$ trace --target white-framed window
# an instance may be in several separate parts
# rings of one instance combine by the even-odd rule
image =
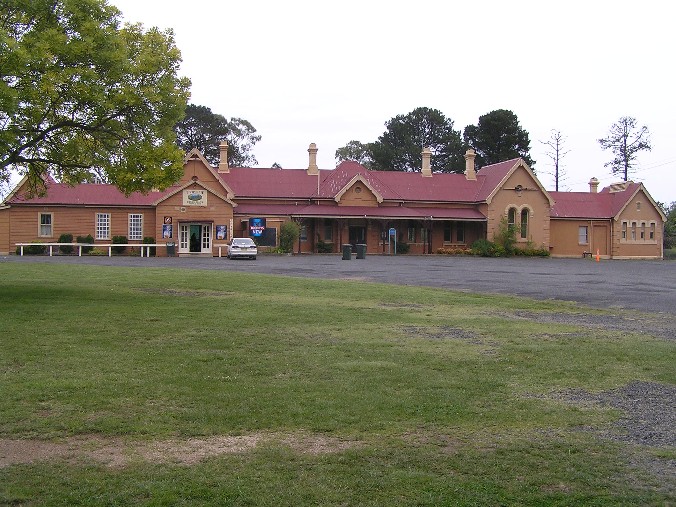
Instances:
[[[110,213],[97,213],[96,216],[96,228],[95,226],[96,239],[101,240],[110,239]]]
[[[581,245],[585,245],[589,244],[588,237],[588,226],[579,226],[578,231],[578,243]]]
[[[407,241],[410,243],[414,243],[415,241],[415,227],[408,227]]]
[[[627,238],[627,233],[628,223],[625,221],[623,221],[622,224],[622,233],[621,238],[622,240],[626,240]]]
[[[649,238],[651,240],[655,240],[655,238],[656,224],[653,222],[650,223]]]
[[[300,230],[300,238],[298,238],[302,241],[307,241],[307,225],[301,225]]]
[[[420,241],[423,243],[427,243],[428,239],[428,229],[423,227],[423,228],[420,229]]]
[[[39,213],[39,228],[38,235],[41,237],[53,237],[53,213]]]
[[[646,238],[646,226],[645,222],[642,222],[641,225],[640,234],[640,238],[643,242]]]
[[[143,240],[143,214],[128,214],[128,240]]]

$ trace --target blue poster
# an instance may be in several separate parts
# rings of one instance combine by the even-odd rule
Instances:
[[[266,218],[251,218],[249,221],[249,235],[252,237],[258,237],[262,236],[265,230],[266,226]]]

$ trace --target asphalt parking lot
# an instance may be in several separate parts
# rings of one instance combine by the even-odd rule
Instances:
[[[598,262],[588,259],[515,258],[502,259],[446,256],[368,256],[364,259],[343,260],[337,255],[296,255],[292,256],[260,255],[256,261],[221,258],[146,258],[134,257],[16,256],[0,257],[0,262],[31,262],[140,267],[162,267],[244,272],[317,278],[358,280],[397,284],[425,286],[482,293],[512,294],[540,299],[574,301],[598,308],[623,308],[676,315],[676,261],[629,261],[605,260]]]

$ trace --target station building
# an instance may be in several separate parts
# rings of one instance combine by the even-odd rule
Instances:
[[[17,243],[57,242],[61,234],[91,235],[97,244],[109,244],[113,236],[125,236],[131,245],[152,237],[157,244],[171,244],[179,256],[213,256],[233,237],[255,236],[262,250],[278,246],[280,227],[285,221],[294,220],[302,227],[295,253],[340,252],[342,244],[365,244],[367,254],[392,254],[394,241],[408,244],[410,254],[432,254],[441,249],[468,248],[476,239],[493,239],[503,223],[515,226],[517,246],[549,249],[552,256],[575,257],[598,253],[602,258],[661,259],[665,217],[642,183],[624,182],[598,190],[599,181],[592,177],[589,192],[548,192],[527,164],[519,158],[475,169],[473,150],[467,150],[465,174],[432,173],[430,150],[423,150],[421,172],[371,171],[355,162],[345,161],[332,170],[320,170],[316,164],[317,146],[310,144],[307,169],[228,167],[226,142],[221,144],[220,164],[214,168],[197,149],[186,154],[182,179],[167,190],[126,196],[113,185],[88,183],[71,186],[47,179],[45,195],[30,195],[26,181],[21,181],[0,205],[0,254],[15,253]],[[157,255],[167,255],[168,249],[157,248]]]

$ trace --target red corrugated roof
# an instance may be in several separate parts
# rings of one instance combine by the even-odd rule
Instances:
[[[43,196],[35,196],[29,199],[18,193],[9,200],[7,204],[20,204],[24,203],[42,205],[85,205],[108,206],[150,206],[156,201],[171,191],[171,187],[163,192],[152,192],[145,194],[136,192],[127,197],[115,185],[101,184],[81,184],[72,186],[51,181],[47,183],[47,193]]]
[[[281,169],[231,168],[229,173],[218,173],[221,179],[233,192],[235,198],[282,199],[308,200],[313,199],[332,199],[343,190],[357,175],[386,201],[432,203],[475,203],[485,201],[519,160],[515,159],[482,168],[477,174],[477,180],[468,180],[464,174],[435,173],[430,177],[423,177],[420,172],[412,173],[393,171],[369,171],[358,163],[349,161],[342,162],[335,170],[321,170],[318,175],[308,175],[306,169]],[[146,194],[135,193],[126,198],[114,185],[83,184],[72,187],[64,184],[49,183],[47,195],[30,199],[14,196],[7,204],[27,203],[31,204],[121,206],[144,206],[151,205],[178,187],[171,187],[164,192],[153,192]]]
[[[220,173],[221,178],[233,191],[236,197],[280,198],[299,199],[333,198],[344,189],[355,176],[359,176],[385,200],[423,202],[460,202],[473,203],[485,201],[520,159],[514,159],[482,168],[477,174],[477,180],[468,180],[464,174],[434,173],[431,177],[423,177],[420,172],[380,171],[369,171],[358,163],[349,161],[341,162],[335,170],[321,170],[318,175],[308,175],[306,169],[266,169],[232,168],[229,173]]]
[[[405,218],[418,219],[425,218],[455,220],[464,220],[485,221],[486,217],[475,209],[461,208],[422,208],[398,206],[386,206],[378,207],[356,206],[285,204],[276,205],[272,204],[265,204],[247,203],[238,205],[234,211],[236,215],[288,216],[323,217],[355,217],[378,218]]]
[[[555,202],[551,210],[551,218],[577,218],[600,219],[609,219],[615,217],[622,209],[640,186],[638,183],[628,182],[624,190],[611,193],[611,187],[606,187],[600,193],[584,192],[549,192]]]

